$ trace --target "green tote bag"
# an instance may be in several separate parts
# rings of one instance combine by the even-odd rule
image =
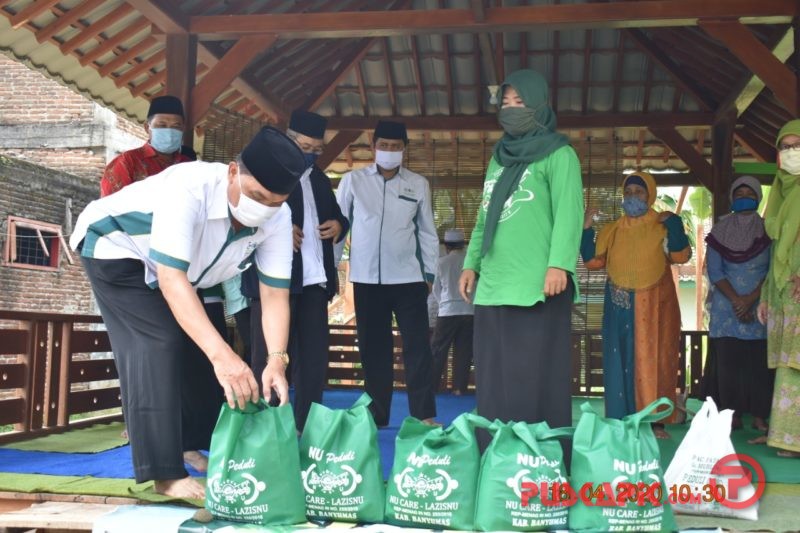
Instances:
[[[265,525],[285,525],[305,522],[305,508],[300,474],[299,453],[295,424],[291,406],[271,407],[262,399],[257,403],[248,403],[244,410],[232,409],[224,403],[211,440],[207,478],[205,506],[215,516],[222,519]]]
[[[465,413],[457,417],[448,428],[431,426],[411,417],[405,419],[396,438],[394,461],[386,492],[386,519],[389,524],[438,529],[472,530],[480,455],[472,421],[481,419],[475,415]]]
[[[384,484],[377,441],[377,428],[367,406],[373,401],[365,392],[349,409],[331,409],[316,403],[312,404],[304,432],[300,441],[300,459],[307,517],[312,520],[327,519],[348,522],[381,522],[383,518]]]
[[[530,490],[530,485],[550,487],[567,482],[562,447],[556,438],[572,436],[574,428],[551,429],[546,422],[531,424],[520,422],[504,423],[496,420],[488,430],[494,435],[482,458],[478,488],[475,527],[482,531],[542,531],[566,528],[568,511],[567,505],[557,501],[551,505],[544,505],[540,494],[535,495],[529,499],[523,496]]]
[[[579,531],[673,531],[677,530],[664,481],[659,448],[650,424],[672,414],[673,404],[668,398],[660,398],[638,412],[620,419],[604,418],[595,413],[588,402],[581,406],[582,414],[574,433],[571,472],[571,485],[579,496],[578,501],[569,511],[569,529]],[[665,406],[664,410],[656,411]]]

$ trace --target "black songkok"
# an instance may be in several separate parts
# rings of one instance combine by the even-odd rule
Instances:
[[[292,191],[307,167],[303,154],[293,141],[277,129],[270,127],[263,127],[254,137],[241,153],[241,159],[250,174],[264,187],[271,192],[278,194],[288,194]]]
[[[326,130],[327,120],[322,116],[316,113],[299,109],[293,111],[290,118],[289,129],[306,136],[316,139],[323,139]]]
[[[175,96],[167,95],[155,98],[151,101],[147,116],[148,119],[157,114],[169,114],[178,115],[185,118],[183,106],[181,100]]]
[[[408,143],[408,139],[405,125],[403,123],[390,121],[379,121],[375,129],[373,139],[381,138],[395,140],[401,140],[406,144]]]

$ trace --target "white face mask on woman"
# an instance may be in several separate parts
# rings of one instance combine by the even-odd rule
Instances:
[[[787,149],[779,151],[780,161],[780,168],[792,175],[800,175],[800,149]]]
[[[377,165],[386,170],[392,170],[398,167],[402,164],[404,150],[396,151],[375,150],[375,161]]]
[[[240,192],[239,200],[237,206],[233,206],[228,199],[228,205],[232,215],[238,222],[247,227],[257,227],[271,218],[279,211],[281,206],[266,206],[252,199],[245,194],[242,188],[241,181],[241,175],[237,164],[237,176]]]

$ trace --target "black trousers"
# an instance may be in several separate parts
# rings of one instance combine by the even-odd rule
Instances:
[[[306,286],[302,294],[291,294],[290,299],[290,329],[289,342],[287,350],[290,356],[290,364],[287,370],[287,378],[295,390],[294,405],[295,422],[298,430],[302,431],[312,402],[321,403],[326,380],[329,357],[329,331],[327,305],[328,299],[326,291],[320,286]],[[250,309],[250,365],[261,388],[261,374],[266,366],[268,351],[263,334],[261,300],[253,300]]]
[[[769,417],[772,402],[775,376],[775,370],[767,367],[767,340],[747,340],[730,337],[710,338],[716,357],[716,371],[719,396],[719,409],[733,409],[736,417],[746,413],[765,419]]]
[[[249,363],[263,396],[262,372],[265,368],[268,350],[265,341],[262,324],[262,314],[261,303],[259,299],[252,299],[250,309],[250,359]]]
[[[546,421],[551,428],[571,426],[571,313],[575,287],[569,281],[567,290],[531,307],[513,306],[475,306],[474,325],[474,350],[476,373],[476,394],[478,414],[492,420],[497,418],[503,421],[521,421],[531,423]],[[488,443],[488,433],[479,431],[479,439],[484,448]],[[565,450],[565,463],[569,465],[569,450]]]
[[[188,421],[199,414],[211,414],[215,420],[222,403],[213,398],[219,388],[209,361],[192,343],[175,319],[160,291],[150,289],[144,282],[143,263],[134,259],[104,260],[82,258],[86,274],[89,279],[108,332],[120,379],[122,406],[128,429],[136,481],[177,479],[187,476],[182,457],[182,451],[208,448],[210,433],[207,427],[199,428]],[[209,402],[206,407],[197,404],[198,399]]]
[[[321,403],[326,382],[329,357],[328,297],[326,290],[318,285],[304,287],[302,294],[294,294],[290,296],[291,320],[289,346],[292,380],[295,392],[293,409],[298,430],[303,430],[312,402]]]
[[[433,383],[434,391],[439,389],[446,366],[449,349],[453,344],[453,384],[452,389],[465,394],[468,389],[470,368],[473,360],[473,329],[474,320],[472,315],[457,315],[455,316],[441,316],[437,318],[432,341],[433,369]]]
[[[217,379],[212,365],[199,346],[187,336],[188,350],[191,352],[187,360],[188,363],[183,370],[186,382],[193,385],[181,388],[183,412],[182,418],[184,450],[208,450],[212,434],[218,418],[221,406],[224,401],[224,392]],[[202,303],[209,319],[214,327],[223,339],[227,339],[227,325],[225,319],[223,302],[204,303]]]
[[[243,360],[250,365],[251,359],[251,308],[247,307],[234,314],[234,318],[238,332],[239,337],[242,343],[244,352],[243,355]]]
[[[372,398],[371,410],[378,426],[386,426],[389,422],[394,380],[393,353],[392,314],[396,317],[403,343],[403,356],[410,414],[419,419],[435,417],[436,411],[431,369],[432,358],[429,340],[427,304],[428,287],[424,282],[392,285],[354,283],[354,298],[359,350],[365,377],[365,390]]]

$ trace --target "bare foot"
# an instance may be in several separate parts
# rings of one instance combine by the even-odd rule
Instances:
[[[125,429],[121,432],[120,437],[127,440],[129,437],[127,429]]]
[[[761,436],[753,439],[748,440],[749,445],[750,444],[766,444],[767,442],[767,438],[769,438],[765,435]]]
[[[666,440],[667,440],[671,438],[670,434],[663,428],[659,427],[654,427],[656,428],[653,428],[654,433],[657,439]]]
[[[192,477],[188,476],[182,479],[164,480],[156,480],[154,483],[154,488],[157,493],[177,498],[196,499],[203,499],[205,496],[205,487]]]
[[[204,455],[198,451],[184,451],[183,454],[183,459],[185,463],[189,465],[193,468],[198,472],[203,473],[207,471],[208,467],[208,458]]]
[[[798,452],[787,450],[780,450],[776,453],[779,457],[790,458],[800,458],[800,452]]]
[[[752,424],[752,428],[760,431],[764,431],[764,432],[768,431],[769,427],[766,421],[762,418],[758,417],[754,417]]]
[[[444,425],[438,422],[437,422],[432,418],[427,418],[421,421],[423,423],[430,426],[438,427],[442,427]]]

